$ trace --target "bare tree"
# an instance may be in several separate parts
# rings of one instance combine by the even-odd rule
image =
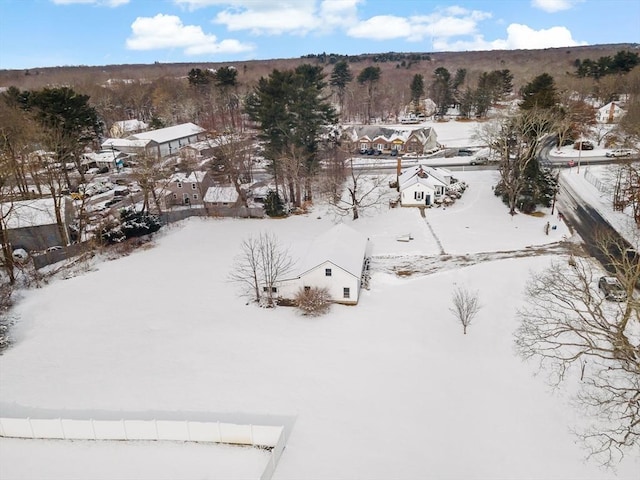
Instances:
[[[282,247],[275,235],[268,233],[262,233],[257,237],[250,237],[241,243],[241,253],[234,259],[233,270],[230,275],[230,279],[248,288],[257,303],[266,307],[272,307],[276,306],[277,290],[277,282],[293,269],[294,264],[286,249]]]
[[[343,216],[350,215],[356,221],[364,211],[386,205],[385,197],[389,195],[390,189],[387,183],[387,177],[383,175],[376,175],[371,169],[354,167],[352,158],[349,159],[345,180],[335,175],[327,175],[323,186],[325,192],[328,196],[329,203],[338,214]]]
[[[556,130],[557,115],[547,110],[535,108],[519,112],[516,116],[503,117],[494,122],[488,124],[476,134],[481,139],[500,155],[500,159],[498,167],[501,179],[496,189],[506,197],[510,215],[515,215],[518,200],[529,179],[528,172],[530,164],[535,161],[540,144],[546,134]]]
[[[479,311],[481,307],[477,291],[471,291],[462,286],[456,286],[452,295],[452,306],[449,310],[463,326],[463,333],[466,334],[468,327]]]
[[[627,300],[619,303],[606,300],[597,290],[598,277],[602,275],[588,259],[575,258],[568,264],[556,262],[540,273],[532,274],[526,288],[526,305],[517,312],[521,323],[515,334],[517,350],[523,358],[538,360],[539,369],[547,373],[552,384],[556,386],[569,378],[572,371],[580,371],[580,389],[576,397],[577,405],[583,409],[591,425],[575,431],[588,451],[588,457],[593,457],[604,465],[611,466],[628,452],[640,453],[638,449],[640,438],[640,347],[637,337],[632,332],[640,327],[639,302],[634,295],[634,288],[640,278],[640,270],[637,257],[628,255],[622,242],[611,237],[601,237],[598,241],[599,247],[609,262],[609,268],[615,271],[627,293]]]

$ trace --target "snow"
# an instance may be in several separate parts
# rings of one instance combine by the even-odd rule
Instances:
[[[138,412],[161,412],[181,418],[191,415],[252,415],[291,419],[287,445],[273,479],[411,479],[428,477],[442,479],[637,479],[640,466],[637,453],[624,459],[614,474],[588,461],[570,431],[586,422],[569,402],[569,390],[552,391],[532,365],[522,362],[514,353],[513,334],[527,276],[558,256],[570,231],[544,208],[544,216],[511,215],[492,190],[498,176],[496,171],[454,172],[470,188],[450,207],[428,209],[423,219],[416,208],[382,208],[348,224],[370,240],[373,259],[370,289],[362,292],[358,306],[333,305],[329,314],[318,318],[303,317],[292,308],[260,309],[239,296],[238,286],[227,279],[243,240],[262,231],[273,232],[295,254],[332,227],[337,219],[320,204],[308,214],[282,219],[192,219],[164,228],[152,247],[95,266],[82,275],[25,292],[15,310],[14,345],[0,357],[0,416],[18,415],[23,408],[76,416],[89,410],[129,416]],[[196,444],[133,442],[129,443],[22,440],[0,438],[0,478],[259,478],[267,457],[244,447]],[[478,291],[482,307],[466,336],[449,311],[451,294],[457,284]],[[591,188],[582,175],[573,175],[580,192]],[[410,233],[413,240],[399,243],[397,237]],[[543,233],[547,221],[558,228]]]

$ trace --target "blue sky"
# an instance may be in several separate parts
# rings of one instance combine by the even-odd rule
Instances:
[[[97,65],[166,62],[216,62],[295,57],[320,52],[347,54],[386,52],[425,52],[559,47],[608,43],[640,43],[640,1],[636,0],[374,0],[0,0],[0,70],[69,65]]]

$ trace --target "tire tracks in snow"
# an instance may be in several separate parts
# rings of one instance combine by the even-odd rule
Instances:
[[[380,255],[371,257],[371,271],[394,274],[399,277],[423,276],[439,272],[485,262],[514,258],[521,258],[535,256],[567,254],[565,255],[583,256],[588,255],[575,243],[568,241],[561,241],[555,243],[539,246],[531,246],[524,249],[454,255],[450,254],[430,255],[415,255],[411,256],[401,255]]]

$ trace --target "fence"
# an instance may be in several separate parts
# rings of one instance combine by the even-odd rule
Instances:
[[[586,169],[584,175],[585,179],[594,186],[602,193],[608,193],[609,191],[609,187],[605,184],[588,170],[589,169]]]
[[[160,420],[93,420],[17,418],[0,418],[0,437],[39,439],[86,440],[125,440],[209,442],[266,447],[271,449],[270,459],[261,476],[261,480],[269,480],[272,476],[285,446],[284,426],[247,425],[215,422]]]

